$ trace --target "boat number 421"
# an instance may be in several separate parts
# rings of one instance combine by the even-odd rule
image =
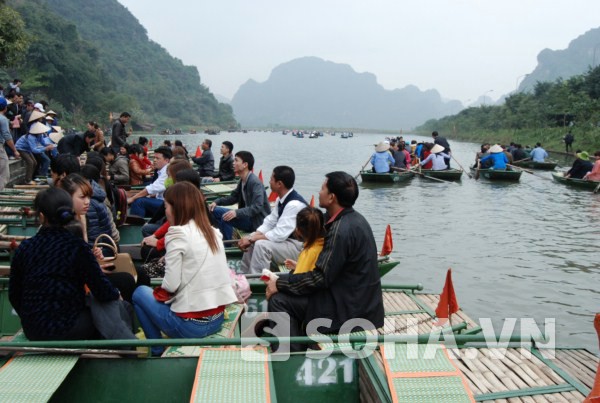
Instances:
[[[296,379],[299,384],[306,386],[316,385],[335,384],[339,383],[339,377],[342,377],[344,383],[352,383],[354,375],[354,360],[347,358],[339,360],[329,357],[328,358],[316,359],[306,358],[303,364],[298,370],[296,374]]]

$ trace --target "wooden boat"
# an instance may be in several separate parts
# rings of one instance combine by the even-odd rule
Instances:
[[[375,173],[371,171],[361,171],[360,174],[363,182],[388,183],[398,183],[407,181],[414,177],[414,173],[410,171],[401,172],[383,173]]]
[[[487,169],[479,169],[479,176],[486,179],[493,181],[519,181],[522,171],[509,169],[505,170]],[[471,173],[475,176],[477,172],[477,169],[471,167]]]
[[[525,168],[543,170],[554,170],[558,164],[557,162],[552,161],[538,162],[530,160],[526,160],[528,161],[521,161],[513,163],[513,165]]]
[[[463,169],[458,169],[436,170],[431,170],[423,169],[420,171],[423,175],[427,176],[448,181],[456,181],[460,180],[463,173]]]
[[[339,336],[322,335],[298,338],[294,342],[318,344],[321,350],[308,353],[271,353],[268,346],[278,340],[270,337],[248,338],[248,325],[257,314],[265,310],[264,287],[252,285],[253,294],[247,302],[247,314],[242,314],[238,306],[228,307],[229,316],[220,334],[198,339],[124,340],[30,342],[20,333],[11,340],[0,341],[0,348],[14,351],[0,359],[0,379],[5,386],[0,391],[0,399],[10,402],[27,395],[27,401],[76,402],[157,401],[219,401],[296,402],[301,395],[303,401],[337,400],[347,402],[425,401],[430,402],[463,401],[583,401],[593,385],[598,356],[585,349],[555,349],[555,359],[549,359],[541,347],[532,344],[530,337],[513,335],[506,339],[507,344],[495,345],[476,323],[462,311],[452,315],[454,325],[445,335],[453,335],[436,344],[428,343],[428,339],[440,340],[439,334],[433,337],[434,311],[440,296],[420,292],[419,285],[383,284],[384,305],[387,325],[382,329]],[[148,346],[159,343],[168,347],[161,359],[140,356],[136,359],[117,358],[114,349],[134,346]],[[409,336],[403,325],[408,319],[418,323]],[[39,349],[33,353],[23,353],[23,349]],[[107,357],[107,349],[113,349]]]
[[[592,191],[596,189],[600,185],[600,181],[589,181],[581,179],[567,178],[564,176],[564,172],[553,172],[552,176],[555,181],[562,184],[583,189],[591,190]]]

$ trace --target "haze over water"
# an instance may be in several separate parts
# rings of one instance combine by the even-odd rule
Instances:
[[[401,264],[383,279],[408,284],[423,283],[426,292],[441,293],[447,268],[452,267],[454,284],[460,306],[471,318],[491,318],[498,331],[502,326],[504,318],[534,318],[543,330],[544,318],[556,318],[557,346],[584,346],[597,353],[598,346],[592,320],[599,307],[600,268],[597,261],[600,212],[600,194],[572,189],[551,181],[549,172],[535,172],[547,180],[523,172],[520,183],[491,183],[482,178],[476,181],[464,174],[459,184],[446,184],[416,177],[406,184],[379,186],[359,184],[360,194],[355,207],[370,223],[380,250],[387,223],[392,227],[394,242],[392,257],[401,260]],[[382,134],[356,134],[350,139],[326,135],[318,139],[300,139],[280,133],[250,132],[246,134],[224,132],[216,136],[203,135],[152,136],[155,148],[164,138],[183,140],[191,154],[205,137],[213,141],[213,151],[218,159],[220,143],[225,140],[233,141],[234,151],[249,150],[256,157],[255,174],[262,170],[266,185],[275,165],[289,165],[296,171],[296,188],[308,201],[313,194],[316,200],[325,173],[340,169],[355,176],[373,152],[373,145],[386,137]],[[466,169],[472,163],[479,144],[455,142],[449,139],[455,157]],[[426,138],[404,134],[405,140]],[[563,160],[563,165],[570,165],[570,161]]]

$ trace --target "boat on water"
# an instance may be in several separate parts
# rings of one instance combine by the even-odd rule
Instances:
[[[552,175],[553,179],[557,182],[565,185],[574,187],[582,189],[585,189],[593,191],[600,185],[600,181],[590,181],[581,179],[567,178],[564,176],[564,172],[553,172]]]
[[[494,169],[481,169],[471,168],[471,173],[475,176],[477,176],[477,171],[479,171],[479,177],[481,177],[491,181],[511,181],[518,182],[522,174],[522,171],[509,169],[504,170]]]
[[[415,174],[411,171],[400,172],[382,173],[375,173],[371,171],[364,171],[364,170],[359,173],[363,182],[384,183],[398,183],[407,181],[413,178]]]
[[[311,344],[311,351],[297,353],[271,352],[271,344],[286,340],[269,337],[256,337],[250,327],[266,308],[264,284],[253,283],[251,296],[246,305],[233,304],[227,307],[227,318],[220,332],[202,339],[104,340],[30,342],[20,332],[9,340],[0,341],[0,345],[8,354],[0,358],[0,401],[99,402],[141,401],[242,402],[284,402],[337,400],[351,403],[405,401],[441,402],[502,401],[521,398],[539,401],[583,401],[593,385],[598,357],[587,349],[553,349],[554,359],[547,358],[543,339],[525,335],[512,335],[499,343],[488,334],[481,334],[482,328],[462,310],[453,314],[443,337],[436,325],[435,311],[440,296],[422,292],[422,285],[382,284],[386,324],[383,328],[333,336],[323,335],[295,338],[293,342]],[[162,357],[150,358],[142,351],[154,344],[167,346]],[[118,355],[133,355],[137,358],[123,358]],[[0,286],[8,280],[0,279]],[[141,351],[128,350],[134,347]]]
[[[549,170],[551,171],[555,169],[559,162],[552,161],[538,162],[530,160],[520,161],[512,163],[512,165],[525,168],[541,170]]]
[[[461,179],[463,173],[463,169],[457,169],[437,170],[421,169],[419,172],[425,176],[427,176],[448,181],[457,181]]]

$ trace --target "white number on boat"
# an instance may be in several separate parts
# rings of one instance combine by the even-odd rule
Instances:
[[[248,313],[257,312],[267,312],[268,308],[268,302],[265,298],[259,304],[257,298],[249,298],[247,302],[248,309],[247,310]]]
[[[306,358],[296,375],[296,379],[299,384],[306,386],[333,384],[338,384],[339,369],[343,369],[343,383],[353,383],[354,375],[353,359],[347,358],[341,360],[337,360],[331,357],[318,359]]]

